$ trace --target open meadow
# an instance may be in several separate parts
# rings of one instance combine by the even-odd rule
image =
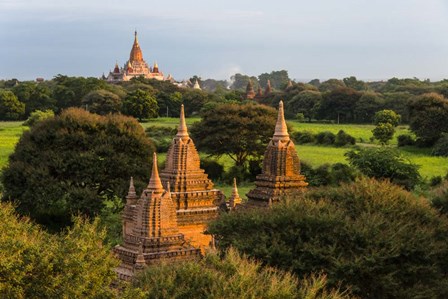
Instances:
[[[404,147],[399,150],[412,162],[420,166],[419,170],[422,177],[428,179],[434,176],[445,176],[448,172],[448,158],[434,157],[430,155],[430,149],[425,149],[413,147]],[[342,130],[356,138],[357,142],[363,146],[377,146],[370,141],[372,126],[373,125],[343,124],[330,124],[300,123],[296,121],[287,121],[294,130],[306,130],[316,133],[324,131],[329,131],[335,133]],[[347,163],[344,154],[351,148],[347,147],[337,147],[307,144],[305,145],[296,145],[299,156],[303,161],[314,167],[327,163],[332,164],[339,162],[343,163]],[[0,167],[3,168],[6,164],[9,156],[14,150],[15,145],[24,131],[29,128],[22,126],[22,122],[0,122]],[[159,118],[142,123],[143,127],[157,126],[176,127],[178,124],[178,118]],[[226,170],[232,166],[232,161],[228,158],[224,156],[219,159],[219,163],[223,164]],[[221,188],[227,196],[231,194],[231,186],[217,182],[217,187]],[[254,184],[243,184],[238,188],[242,197]],[[400,126],[397,130],[395,136],[409,132],[406,126]],[[200,118],[197,117],[193,118],[187,118],[187,124],[190,125],[200,120]],[[159,156],[159,161],[162,165],[166,157],[162,152]],[[391,146],[396,146],[396,138],[395,138]],[[206,157],[206,154],[201,153],[201,157]]]

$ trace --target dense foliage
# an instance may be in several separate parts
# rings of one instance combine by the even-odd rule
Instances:
[[[384,147],[382,148],[361,148],[349,151],[345,154],[350,164],[366,176],[378,179],[389,179],[391,182],[404,187],[409,190],[413,189],[421,180],[418,170],[418,166],[412,163],[408,160],[397,150]]]
[[[443,298],[448,296],[448,277],[446,271],[448,264],[448,219],[429,206],[426,199],[418,198],[396,186],[387,182],[379,182],[369,179],[363,179],[353,183],[334,188],[311,190],[305,194],[293,196],[283,204],[276,205],[270,210],[254,210],[224,215],[209,225],[208,231],[215,236],[220,248],[234,247],[240,251],[269,265],[292,271],[300,277],[315,272],[323,271],[327,273],[330,286],[342,282],[343,286],[351,285],[353,293],[363,298]]]
[[[2,182],[4,186],[3,200],[16,202],[19,212],[48,225],[63,226],[70,222],[71,214],[79,212],[90,216],[98,214],[105,206],[106,202],[121,201],[127,190],[130,176],[133,176],[137,186],[143,186],[148,178],[151,154],[154,150],[154,146],[146,137],[143,129],[135,119],[117,115],[100,116],[77,109],[68,109],[59,116],[41,121],[23,134],[2,175]]]
[[[322,275],[314,275],[300,282],[291,274],[268,267],[262,267],[261,263],[246,258],[233,249],[229,249],[222,259],[218,254],[211,252],[207,253],[202,261],[170,265],[163,264],[159,266],[148,268],[138,277],[133,286],[143,291],[142,298],[238,298],[242,299],[247,298],[289,298],[326,299],[349,298],[350,296],[337,290],[326,290],[326,277]]]
[[[216,156],[227,155],[234,161],[237,166],[244,166],[249,158],[258,158],[262,156],[271,137],[272,137],[275,126],[277,113],[274,109],[261,105],[250,103],[240,105],[238,104],[224,104],[216,106],[215,108],[204,113],[201,121],[194,124],[190,130],[194,138],[197,148],[207,153]]]
[[[0,203],[0,258],[0,298],[7,298],[111,298],[115,297],[115,293],[109,286],[117,276],[113,270],[119,263],[112,255],[110,249],[103,246],[102,242],[106,232],[98,229],[98,221],[89,222],[80,217],[74,218],[74,224],[72,228],[60,234],[52,235],[43,230],[25,218],[18,218],[11,204]]]

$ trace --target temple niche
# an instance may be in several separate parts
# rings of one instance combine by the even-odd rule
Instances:
[[[280,100],[277,122],[275,128],[275,132],[265,151],[262,170],[261,174],[257,175],[255,183],[256,188],[249,191],[247,195],[248,201],[244,207],[262,206],[267,206],[279,201],[286,195],[302,190],[309,184],[305,182],[305,176],[301,175],[300,170],[300,161],[293,142],[290,138],[287,129],[286,123],[284,117],[283,102]]]
[[[137,196],[132,178],[131,179],[129,190],[126,200],[126,204],[122,215],[123,233],[123,244],[117,245],[114,249],[115,253],[121,261],[120,265],[116,270],[119,278],[125,280],[129,280],[139,271],[143,270],[146,266],[163,261],[168,262],[173,262],[196,259],[200,257],[200,249],[193,247],[189,242],[185,240],[184,236],[179,230],[177,223],[176,211],[172,196],[169,190],[169,183],[166,191],[163,187],[159,176],[157,164],[157,155],[154,153],[152,172],[148,186],[144,189],[140,197]]]
[[[106,77],[106,81],[113,83],[125,81],[128,81],[134,77],[142,76],[147,79],[166,80],[172,80],[172,77],[165,78],[163,74],[159,69],[157,62],[154,62],[153,67],[150,67],[143,58],[142,51],[139,44],[136,30],[135,33],[134,42],[130,54],[129,60],[125,63],[123,67],[119,67],[118,63],[116,63],[113,71],[109,72],[109,75]]]
[[[183,105],[181,106],[180,121],[178,131],[171,144],[168,151],[164,170],[162,170],[160,176],[165,189],[169,186],[177,211],[177,220],[180,232],[184,234],[186,239],[190,240],[194,246],[198,246],[203,249],[209,246],[212,240],[212,237],[203,233],[208,222],[218,216],[218,208],[220,204],[224,202],[224,194],[219,190],[214,188],[214,184],[208,177],[204,170],[200,168],[200,158],[192,139],[190,137],[186,125]]]

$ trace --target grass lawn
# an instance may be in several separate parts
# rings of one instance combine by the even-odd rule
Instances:
[[[0,122],[0,169],[6,165],[9,156],[14,150],[15,145],[25,130],[28,130],[28,127],[22,125],[23,122]]]

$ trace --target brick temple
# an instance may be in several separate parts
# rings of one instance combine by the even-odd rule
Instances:
[[[158,173],[157,158],[156,154],[154,153],[153,163],[151,177],[147,186],[143,191],[140,197],[137,196],[132,178],[131,179],[129,190],[126,200],[126,204],[122,215],[123,231],[123,244],[115,246],[114,251],[122,262],[116,270],[120,279],[129,280],[133,277],[135,273],[143,269],[147,266],[161,261],[172,262],[195,259],[200,257],[200,249],[193,247],[179,230],[177,222],[176,210],[172,195],[170,191],[169,185],[164,189]]]
[[[256,188],[249,191],[247,195],[248,201],[245,207],[262,206],[268,206],[273,203],[280,201],[285,196],[303,189],[309,184],[305,182],[305,176],[301,175],[300,170],[300,161],[293,142],[289,136],[284,116],[283,102],[280,100],[279,107],[278,116],[273,137],[270,141],[265,152],[263,162],[262,173],[257,175],[255,183]]]
[[[184,107],[182,104],[180,115],[180,122],[178,127],[178,131],[169,148],[166,159],[165,168],[160,175],[163,185],[167,189],[169,184],[171,192],[177,211],[177,222],[179,227],[179,231],[184,234],[186,239],[191,241],[192,244],[203,249],[209,246],[213,238],[209,235],[204,235],[203,233],[208,222],[218,216],[218,205],[224,201],[224,194],[219,190],[214,188],[214,184],[208,177],[204,170],[200,168],[200,158],[197,150],[188,132],[185,120]]]

